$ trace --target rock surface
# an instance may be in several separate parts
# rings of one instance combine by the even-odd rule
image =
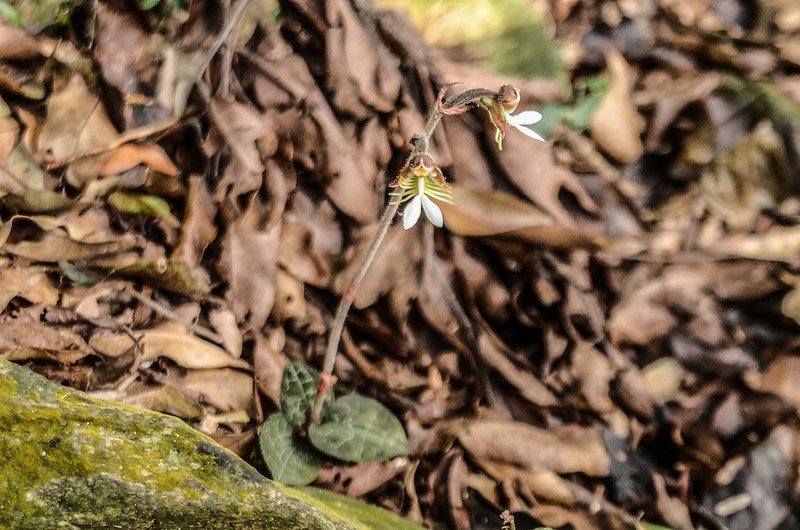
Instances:
[[[0,358],[0,528],[25,529],[58,528],[178,529],[360,529],[420,529],[415,525],[383,510],[327,492],[295,490],[270,481],[229,451],[175,418],[119,403],[105,401],[52,383],[29,370]]]

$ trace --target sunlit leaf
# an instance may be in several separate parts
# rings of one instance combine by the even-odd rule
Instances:
[[[164,199],[153,195],[145,194],[137,194],[117,191],[111,194],[108,201],[119,210],[130,213],[158,217],[163,219],[173,226],[180,226],[179,220],[171,213],[169,205]]]
[[[322,458],[294,432],[294,428],[282,413],[274,413],[262,424],[259,434],[259,446],[262,457],[274,480],[290,485],[306,485],[313,481],[319,472]]]
[[[349,395],[336,400],[329,408],[322,424],[309,426],[309,438],[314,447],[329,456],[345,461],[356,462],[379,461],[409,453],[410,449],[402,424],[392,412],[376,400],[358,395]]]

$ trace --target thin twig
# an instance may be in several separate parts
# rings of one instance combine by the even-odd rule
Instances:
[[[132,289],[126,291],[132,296],[155,311],[168,319],[176,322],[184,326],[195,334],[206,339],[214,342],[218,344],[223,344],[223,338],[216,333],[200,325],[194,323],[179,315],[166,306]]]
[[[195,84],[201,79],[204,73],[219,50],[238,23],[246,8],[251,0],[239,0],[233,9],[224,26],[211,46],[201,66],[198,70],[194,77]]]

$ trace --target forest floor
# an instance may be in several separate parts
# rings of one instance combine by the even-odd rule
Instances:
[[[381,9],[357,0],[282,0],[275,5],[243,1],[24,1],[0,5],[0,103],[0,353],[56,381],[103,397],[177,415],[269,475],[258,428],[281,407],[281,378],[288,361],[320,370],[332,317],[373,237],[390,188],[440,92],[514,85],[522,94],[519,111],[539,110],[541,143],[510,127],[499,151],[489,114],[478,108],[444,119],[432,138],[432,154],[452,188],[453,205],[442,203],[445,228],[433,230],[424,218],[408,231],[395,221],[355,297],[336,360],[336,394],[358,393],[379,400],[399,418],[408,440],[409,453],[379,462],[347,463],[326,457],[311,475],[316,485],[379,504],[431,528],[500,529],[503,509],[515,513],[517,528],[787,529],[800,527],[800,423],[800,5],[781,0],[603,2],[598,0],[419,2],[381,2]],[[385,8],[407,5],[412,16]]]

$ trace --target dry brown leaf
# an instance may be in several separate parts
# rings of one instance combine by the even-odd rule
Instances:
[[[640,136],[644,127],[644,122],[632,102],[631,89],[633,74],[630,67],[620,53],[613,49],[609,49],[606,53],[606,57],[610,87],[592,116],[590,123],[590,128],[592,137],[602,149],[617,161],[623,164],[630,164],[639,158],[644,150]]]
[[[33,303],[39,303],[51,305],[58,304],[59,294],[57,289],[50,280],[44,269],[33,267],[12,267],[0,269],[0,311],[3,311],[11,300],[18,296]]]
[[[210,101],[209,112],[215,126],[224,139],[224,144],[231,150],[232,160],[225,172],[225,176],[220,184],[220,188],[231,187],[230,193],[235,196],[258,189],[261,185],[264,165],[257,141],[266,135],[270,134],[274,135],[267,117],[257,112],[253,107],[244,105],[236,101],[231,97],[217,96]]]
[[[334,102],[341,98],[341,93],[356,89],[362,101],[381,112],[389,112],[393,110],[398,96],[402,80],[399,69],[399,61],[383,45],[375,34],[370,34],[355,12],[350,2],[342,0],[333,0],[327,4],[326,14],[331,27],[326,32],[328,53],[327,57],[332,86],[336,87]],[[353,111],[353,104],[345,105],[344,109]]]
[[[279,256],[279,261],[282,268],[298,279],[305,283],[318,287],[327,286],[330,279],[330,272],[328,262],[318,248],[314,233],[306,224],[299,222],[285,222],[281,234]]]
[[[548,527],[557,528],[568,525],[576,530],[596,530],[598,527],[597,522],[586,514],[575,509],[567,509],[559,506],[543,505],[539,505],[530,509],[530,513],[542,524]]]
[[[410,308],[409,301],[417,295],[419,282],[418,267],[422,256],[422,247],[419,235],[415,230],[404,230],[401,225],[396,224],[389,229],[375,259],[357,291],[353,304],[357,308],[367,307],[375,303],[381,296],[388,295],[394,315],[398,322],[405,322]],[[339,274],[335,284],[337,292],[343,293],[349,284],[368,248],[377,226],[373,225],[363,229],[358,239],[355,255],[349,258],[347,268]]]
[[[699,305],[698,299],[704,297],[704,287],[708,284],[713,271],[699,270],[693,267],[673,266],[643,285],[635,286],[623,294],[617,306],[613,308],[607,324],[610,337],[616,343],[624,342],[640,345],[646,345],[652,341],[664,337],[678,322],[678,318],[669,308],[674,307],[689,307]]]
[[[226,297],[239,322],[245,321],[256,330],[262,328],[273,308],[276,290],[275,282],[278,269],[277,264],[281,227],[280,223],[268,228],[259,228],[259,216],[256,207],[251,207],[245,214],[230,225],[222,243],[222,258],[219,265],[229,285]]]
[[[588,235],[568,226],[560,226],[548,215],[542,212],[534,206],[504,192],[478,190],[452,183],[453,204],[440,203],[447,228],[458,235],[478,237],[500,235],[519,240],[560,247],[591,246],[594,239]]]
[[[272,313],[279,323],[291,319],[303,319],[306,315],[306,302],[303,283],[299,281],[292,276],[279,269],[276,276],[276,287],[275,302]]]
[[[253,360],[256,384],[261,392],[266,396],[270,398],[275,405],[278,405],[280,401],[280,392],[282,375],[287,358],[273,347],[273,345],[262,334],[256,334],[253,352]]]
[[[379,488],[404,471],[410,465],[407,457],[400,457],[384,462],[370,462],[358,464],[351,466],[341,466],[323,467],[317,477],[315,484],[326,489],[338,492],[353,498],[359,498]]]
[[[154,56],[155,42],[142,26],[142,20],[134,10],[119,10],[106,3],[98,3],[93,10],[97,26],[94,31],[96,37],[93,48],[95,60],[105,81],[119,91],[124,96],[142,94],[142,82],[149,70],[157,63],[157,57]]]
[[[590,229],[589,217],[598,215],[600,210],[574,173],[554,161],[552,147],[541,142],[534,141],[513,131],[506,135],[504,142],[505,148],[501,153],[495,154],[498,163],[511,183],[517,188],[538,207],[542,209],[554,219],[556,225],[569,228],[576,228],[578,215],[582,216],[581,228]],[[577,209],[567,205],[561,200],[565,196],[574,197]],[[598,223],[597,228],[598,234],[600,227]]]
[[[489,334],[489,332],[483,332],[479,336],[480,354],[486,364],[498,371],[505,380],[515,388],[523,398],[536,405],[543,407],[554,406],[558,404],[558,400],[542,382],[529,372],[521,369],[512,362],[502,350],[508,347],[498,345],[502,344],[498,338]]]
[[[19,61],[29,59],[36,59],[41,57],[39,43],[25,31],[15,27],[3,20],[0,24],[0,60],[5,61]]]
[[[610,384],[616,375],[616,371],[608,358],[596,348],[587,344],[583,344],[576,347],[572,354],[571,371],[580,386],[580,392],[590,408],[601,414],[611,412],[615,407],[609,396],[610,392]]]
[[[789,355],[781,355],[770,363],[762,377],[760,383],[757,387],[758,390],[775,394],[781,397],[788,403],[792,405],[797,409],[800,409],[800,357]]]
[[[477,464],[496,480],[521,480],[537,498],[569,506],[575,502],[574,496],[565,481],[553,471],[535,471],[506,464],[483,460],[479,460]]]
[[[171,382],[181,393],[190,399],[199,403],[208,404],[214,407],[218,413],[222,413],[247,410],[253,403],[254,391],[253,378],[251,374],[229,368],[222,368],[218,369],[208,369],[192,370],[182,377]]]
[[[215,331],[219,334],[222,339],[223,345],[228,352],[235,358],[239,358],[242,352],[243,340],[242,334],[237,324],[234,313],[226,308],[222,307],[209,312],[209,320]]]
[[[135,242],[130,238],[124,237],[117,241],[101,243],[86,243],[78,242],[54,232],[49,232],[37,241],[21,241],[15,244],[6,244],[3,250],[14,255],[35,261],[48,262],[88,260],[106,255],[115,254],[133,248]]]
[[[195,336],[189,334],[182,326],[172,325],[160,328],[134,333],[143,351],[142,361],[153,360],[162,356],[170,359],[181,366],[191,369],[205,369],[230,367],[250,370],[250,364],[241,359],[236,359],[220,348]],[[135,344],[133,340],[128,334],[106,333],[97,333],[90,339],[90,345],[94,348],[109,356],[116,357],[127,351]]]
[[[126,395],[121,398],[124,402],[151,410],[174,415],[187,420],[200,420],[205,414],[203,408],[196,402],[187,397],[174,387],[169,384],[157,387],[147,386],[140,384],[134,384],[126,390]]]
[[[82,352],[81,357],[91,353],[91,349],[81,337],[69,329],[51,326],[38,321],[26,318],[19,318],[0,322],[0,353],[19,348],[29,348],[47,351],[69,351]]]
[[[90,93],[81,75],[74,75],[66,86],[49,97],[47,103],[47,116],[39,131],[36,147],[36,155],[39,159],[52,163],[59,163],[93,149],[105,147],[117,139],[119,135],[107,115],[103,105],[97,96]],[[82,187],[97,177],[109,154],[105,153],[81,159],[69,165],[67,176],[71,183],[77,187]]]
[[[173,258],[192,266],[199,265],[206,248],[216,239],[217,229],[213,221],[218,209],[213,201],[204,178],[194,174],[189,180],[189,188],[186,200],[186,208],[181,228],[180,240],[173,254]]]
[[[496,420],[479,420],[471,424],[458,435],[458,439],[468,452],[476,458],[495,462],[518,465],[533,471],[552,471],[556,473],[583,473],[590,476],[608,476],[610,462],[599,428],[572,425],[543,429],[519,422]]]

